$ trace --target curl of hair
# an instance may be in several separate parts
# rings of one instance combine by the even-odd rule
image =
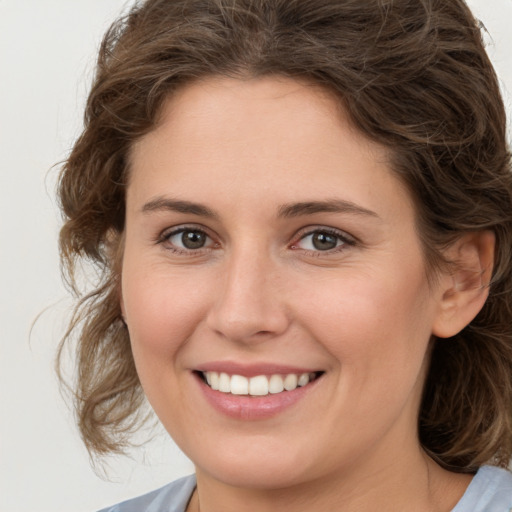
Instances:
[[[65,221],[59,237],[64,275],[80,299],[62,345],[76,337],[77,375],[74,385],[75,403],[81,434],[90,452],[101,454],[122,449],[141,418],[139,412],[144,401],[119,305],[119,281],[125,209],[125,191],[129,178],[129,154],[132,144],[155,127],[163,103],[176,89],[192,81],[216,75],[245,79],[278,74],[322,85],[338,97],[356,129],[391,150],[393,171],[407,186],[415,202],[419,235],[423,243],[427,267],[433,273],[444,264],[441,250],[463,233],[492,229],[496,236],[497,248],[489,299],[476,319],[454,338],[432,341],[431,362],[419,418],[419,438],[426,451],[442,465],[455,471],[470,472],[485,463],[507,466],[512,453],[512,181],[510,153],[506,142],[506,118],[496,76],[485,52],[478,24],[462,0],[149,0],[139,4],[110,28],[101,45],[95,79],[87,102],[84,129],[64,165],[59,181],[59,196]],[[96,288],[83,296],[76,285],[75,267],[85,260],[97,269]]]

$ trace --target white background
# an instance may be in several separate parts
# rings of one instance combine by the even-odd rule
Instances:
[[[192,465],[163,433],[145,448],[134,452],[133,457],[110,460],[109,481],[102,480],[93,471],[74,427],[72,416],[59,394],[53,370],[53,356],[71,304],[60,282],[56,239],[60,222],[54,199],[56,169],[51,167],[66,157],[74,139],[80,131],[83,104],[92,73],[96,51],[103,33],[125,4],[123,0],[0,0],[0,424],[0,511],[5,512],[89,512],[155,488],[179,476],[192,472]],[[512,0],[471,0],[469,4],[488,29],[487,43],[501,80],[509,113],[511,109],[512,75]],[[30,330],[37,315],[42,312],[41,316]]]

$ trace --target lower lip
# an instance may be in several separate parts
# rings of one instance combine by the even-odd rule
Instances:
[[[316,379],[305,386],[296,388],[295,390],[255,397],[244,395],[235,395],[213,390],[203,381],[201,377],[195,374],[195,377],[206,399],[215,409],[223,414],[236,419],[248,421],[268,419],[279,414],[295,404],[305,397],[317,384],[321,377]]]

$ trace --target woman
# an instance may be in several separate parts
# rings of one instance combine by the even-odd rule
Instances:
[[[97,289],[82,296],[67,337],[78,333],[76,402],[80,431],[89,450],[98,455],[121,450],[141,421],[145,396],[168,432],[195,464],[196,475],[107,510],[192,511],[326,510],[507,511],[512,507],[512,476],[506,469],[512,455],[512,360],[511,303],[512,177],[505,135],[505,115],[493,69],[483,49],[478,26],[462,0],[148,0],[111,27],[101,47],[96,78],[87,105],[85,127],[62,171],[59,193],[66,220],[60,236],[64,267],[73,286],[76,264],[85,258],[99,269]]]

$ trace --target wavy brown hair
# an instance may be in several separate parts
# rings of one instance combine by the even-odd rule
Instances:
[[[76,377],[72,385],[79,427],[89,451],[99,454],[122,450],[144,417],[144,399],[131,352],[128,333],[122,321],[119,300],[120,261],[122,253],[129,152],[134,142],[154,128],[163,103],[179,86],[213,75],[243,78],[279,75],[319,84],[336,95],[356,128],[367,137],[390,149],[393,170],[407,186],[415,202],[418,228],[430,274],[443,264],[442,249],[464,233],[492,229],[497,239],[495,263],[489,298],[478,317],[459,334],[447,340],[432,340],[431,363],[419,417],[419,436],[424,449],[442,465],[455,471],[474,471],[485,462],[506,467],[512,455],[512,189],[511,159],[506,141],[506,117],[496,77],[483,45],[479,25],[462,0],[150,0],[135,5],[130,12],[112,25],[102,41],[94,82],[87,102],[84,129],[62,169],[58,191],[65,222],[59,236],[64,275],[79,300],[58,355],[71,340],[76,359]],[[75,269],[85,261],[97,269],[92,289],[79,290]]]

